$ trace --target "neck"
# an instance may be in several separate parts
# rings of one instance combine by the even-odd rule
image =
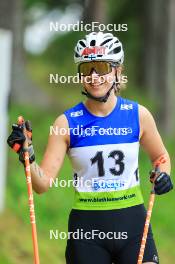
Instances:
[[[107,101],[108,102],[102,103],[104,102],[99,102],[89,98],[85,101],[85,105],[91,113],[97,116],[105,116],[109,114],[114,108],[115,107],[117,102],[117,98],[113,92],[109,97]]]

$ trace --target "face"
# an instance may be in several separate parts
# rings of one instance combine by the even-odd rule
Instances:
[[[118,78],[119,75],[120,73],[119,67],[112,67],[111,70],[111,72],[103,75],[99,75],[94,69],[88,76],[82,76],[82,80],[84,88],[86,89],[88,93],[89,93],[95,97],[101,97],[105,95],[109,90],[113,84],[114,81],[116,81],[116,73]]]

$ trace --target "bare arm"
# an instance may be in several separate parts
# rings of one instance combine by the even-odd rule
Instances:
[[[170,162],[170,158],[168,153],[163,143],[159,133],[156,126],[155,122],[150,112],[144,107],[140,105],[139,106],[140,126],[140,143],[143,148],[147,153],[153,165],[157,159],[163,155],[166,157],[166,163],[160,165],[160,170],[170,175],[171,166]]]
[[[40,166],[35,162],[31,163],[32,184],[34,191],[40,194],[47,191],[49,187],[51,179],[55,179],[62,166],[69,144],[69,138],[68,133],[65,135],[61,135],[59,132],[59,128],[65,128],[68,132],[68,123],[66,118],[65,115],[62,115],[58,117],[54,123],[53,127],[54,127],[55,131],[58,131],[58,133],[52,133],[52,135],[49,135],[48,143],[46,149],[43,159],[40,165]]]

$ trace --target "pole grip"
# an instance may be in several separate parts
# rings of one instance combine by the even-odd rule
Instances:
[[[24,119],[21,115],[20,117],[19,115],[17,123],[18,125],[22,125],[25,124]],[[21,147],[21,145],[17,143],[15,143],[13,147],[13,150],[16,152],[18,152]]]

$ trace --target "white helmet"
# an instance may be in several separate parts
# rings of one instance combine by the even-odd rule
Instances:
[[[82,39],[78,41],[76,46],[75,48],[74,59],[75,63],[87,62],[93,60],[98,61],[96,60],[105,61],[110,61],[114,62],[118,64],[122,64],[124,60],[124,53],[123,49],[122,44],[117,37],[113,36],[113,34],[109,33],[104,33],[100,32],[96,33],[97,32],[93,32],[89,34],[87,34],[85,39]]]

